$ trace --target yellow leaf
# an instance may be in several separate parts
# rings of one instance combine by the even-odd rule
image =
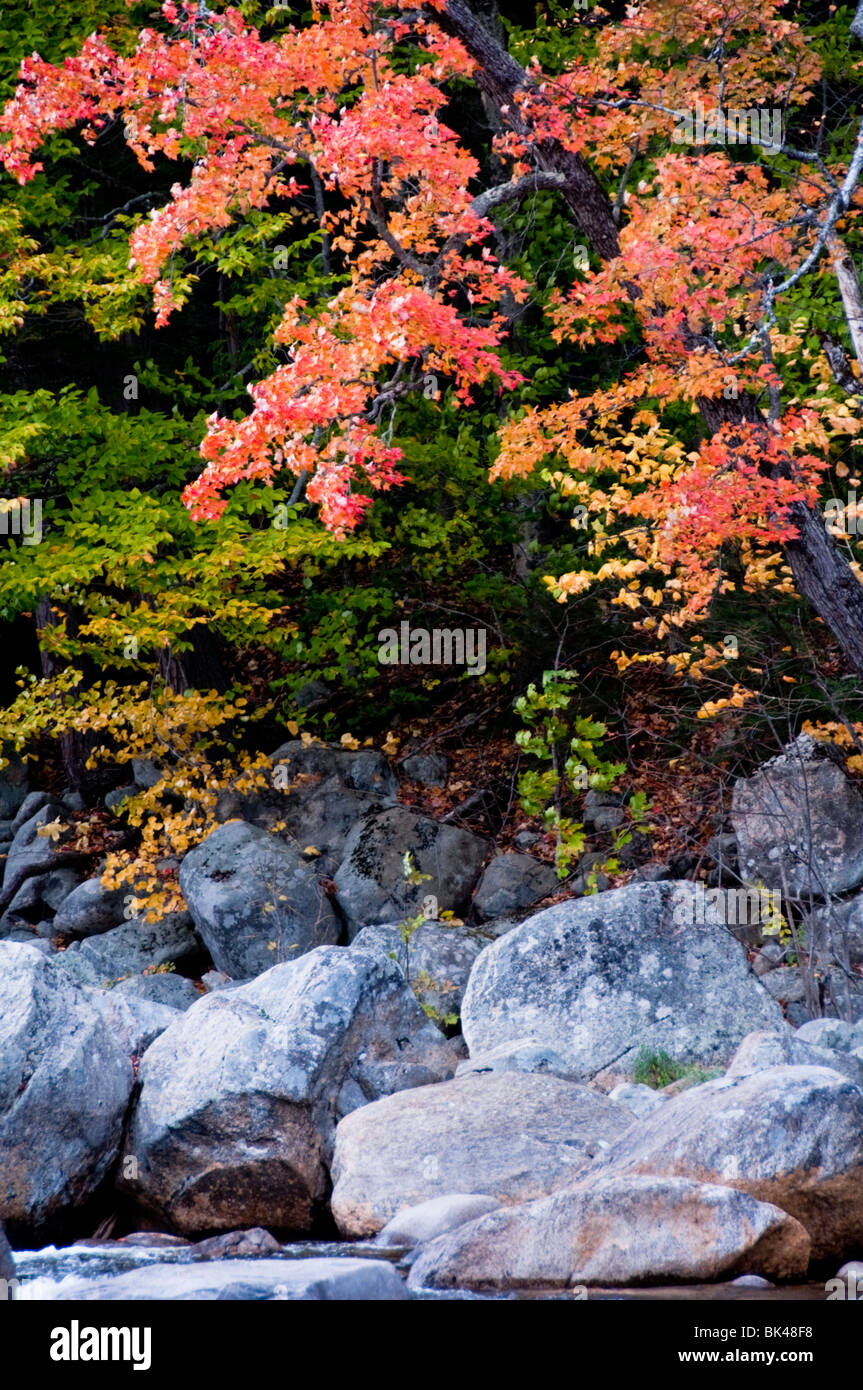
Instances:
[[[44,838],[50,838],[52,842],[56,842],[59,838],[62,831],[69,828],[58,819],[37,828],[37,836]]]

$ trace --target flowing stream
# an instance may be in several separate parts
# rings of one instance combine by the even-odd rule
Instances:
[[[331,1277],[334,1261],[350,1261],[353,1269],[361,1260],[397,1264],[405,1252],[363,1243],[300,1242],[283,1245],[278,1254],[203,1261],[195,1257],[192,1246],[128,1245],[111,1241],[15,1252],[18,1300],[50,1300],[246,1299],[263,1300],[323,1296],[314,1292],[297,1293],[293,1285],[298,1274],[306,1290]],[[618,1289],[590,1289],[589,1300],[824,1301],[827,1295],[823,1284],[801,1284],[761,1289],[725,1283]],[[409,1294],[417,1299],[553,1299],[571,1301],[577,1295],[570,1291],[527,1290],[498,1294],[432,1290]]]

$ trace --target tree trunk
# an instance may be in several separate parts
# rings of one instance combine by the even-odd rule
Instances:
[[[863,374],[863,294],[853,259],[839,237],[834,234],[828,241],[828,247],[836,276],[848,328],[856,358]],[[863,390],[863,378],[857,385]]]
[[[65,774],[71,787],[89,801],[98,800],[117,784],[118,769],[116,765],[101,763],[94,769],[87,768],[86,764],[94,749],[105,742],[104,736],[73,731],[59,735],[59,745]],[[43,598],[37,606],[36,620],[37,630],[58,626],[60,619],[50,598]],[[44,678],[52,678],[65,669],[62,662],[40,642],[39,647],[41,668]],[[75,615],[66,613],[66,619],[68,632],[74,636],[79,626]]]
[[[521,134],[530,129],[515,113],[514,93],[537,88],[519,63],[511,56],[493,34],[467,7],[462,0],[449,0],[447,7],[436,15],[441,27],[459,39],[480,67],[475,76],[480,89],[499,108],[508,106],[507,125]],[[540,169],[562,174],[567,182],[561,192],[575,220],[602,259],[611,259],[619,253],[617,230],[609,200],[595,176],[580,156],[564,148],[557,140],[543,139],[534,144]],[[539,93],[535,90],[536,99],[541,100]]]
[[[827,530],[821,514],[799,502],[790,507],[790,518],[798,533],[797,538],[786,542],[783,548],[798,590],[809,602],[837,639],[849,664],[858,675],[863,675],[863,586],[857,579]]]
[[[199,690],[215,690],[223,694],[228,690],[230,683],[221,661],[218,646],[208,627],[202,624],[198,624],[189,630],[192,646],[190,650],[178,653],[166,646],[159,654],[159,671],[169,688],[176,693],[181,694],[190,689]]]

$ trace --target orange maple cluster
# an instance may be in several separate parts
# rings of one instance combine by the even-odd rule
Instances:
[[[166,322],[188,291],[171,274],[181,251],[253,210],[298,196],[308,167],[336,198],[323,226],[334,253],[348,257],[349,283],[323,305],[290,299],[275,337],[287,360],[251,389],[252,411],[240,421],[213,416],[201,448],[206,467],[184,496],[196,519],[217,518],[230,485],[244,478],[271,480],[281,469],[311,475],[307,494],[336,533],[358,525],[373,493],[403,481],[385,429],[399,400],[435,373],[451,382],[459,401],[492,376],[511,388],[521,379],[501,363],[503,296],[523,297],[529,287],[498,261],[489,244],[493,227],[476,200],[477,162],[439,118],[448,81],[474,75],[474,60],[434,20],[438,0],[420,18],[409,0],[377,13],[361,0],[332,0],[308,27],[264,38],[233,8],[218,14],[168,2],[161,7],[171,33],[143,30],[134,53],[124,58],[96,35],[59,68],[34,57],[23,64],[19,89],[0,120],[0,161],[23,182],[41,166],[32,159],[49,131],[81,124],[90,139],[109,121],[122,118],[128,143],[146,169],[159,157],[195,159],[191,175],[131,235],[132,264],[141,281],[152,286],[159,325]],[[777,399],[782,384],[766,334],[764,358],[734,351],[762,329],[764,266],[788,266],[805,253],[824,186],[805,164],[795,179],[775,179],[761,162],[677,149],[655,156],[652,175],[621,197],[620,255],[551,299],[554,336],[577,345],[612,343],[633,330],[641,341],[636,365],[616,384],[511,420],[502,431],[496,476],[526,475],[549,458],[567,466],[551,475],[564,492],[584,500],[593,516],[590,553],[602,557],[616,539],[629,554],[558,581],[562,597],[602,574],[618,573],[632,597],[645,570],[655,568],[683,613],[701,611],[717,581],[715,553],[730,538],[768,547],[787,537],[789,503],[813,498],[828,440],[812,410],[774,411],[770,423],[724,429],[688,452],[668,418],[668,409],[747,391]],[[779,0],[737,0],[736,4],[651,0],[597,31],[593,52],[560,75],[546,75],[534,58],[494,141],[514,180],[537,168],[537,151],[555,141],[602,172],[619,170],[697,100],[707,108],[807,99],[820,69],[800,30],[779,16]],[[406,72],[404,40],[409,34],[416,60]]]

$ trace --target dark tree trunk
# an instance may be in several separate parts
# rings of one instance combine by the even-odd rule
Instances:
[[[506,123],[521,134],[529,129],[515,114],[516,109],[513,99],[516,92],[535,88],[522,67],[497,40],[491,30],[460,0],[449,0],[445,10],[437,14],[441,27],[459,39],[480,67],[475,76],[480,89],[499,109],[503,106],[510,108]],[[581,157],[567,150],[557,140],[541,140],[534,143],[540,169],[562,174],[566,181],[561,193],[575,220],[602,259],[611,259],[619,253],[617,230],[610,203],[597,179]]]
[[[821,514],[799,502],[790,507],[790,518],[798,533],[797,538],[786,542],[783,548],[798,590],[809,602],[837,639],[849,664],[858,675],[863,675],[863,586],[857,579],[827,530]]]
[[[194,626],[190,631],[192,646],[190,650],[178,653],[167,647],[159,654],[159,672],[172,691],[181,694],[190,689],[199,690],[215,690],[222,694],[228,690],[230,683],[221,661],[218,644],[207,626],[200,624]]]
[[[65,773],[71,788],[79,792],[88,801],[97,800],[117,784],[118,772],[116,765],[101,763],[94,768],[88,768],[86,764],[94,749],[106,742],[105,735],[72,731],[59,734],[59,745]],[[43,598],[38,604],[36,616],[37,629],[41,630],[59,625],[60,616],[49,598]],[[43,677],[48,678],[56,676],[64,669],[64,664],[40,642],[40,660]],[[74,615],[66,613],[67,632],[74,636],[79,625]]]
[[[858,676],[863,676],[863,589],[828,531],[820,513],[798,502],[790,511],[799,536],[783,547],[798,588],[837,639],[848,663]],[[508,123],[520,133],[526,133],[525,123],[515,116],[514,93],[534,86],[524,69],[508,54],[489,27],[460,0],[449,0],[444,10],[435,13],[442,28],[460,40],[478,65],[476,79],[483,93],[499,107],[509,106]],[[575,220],[597,254],[605,261],[619,255],[619,242],[611,201],[582,158],[563,148],[556,140],[543,139],[534,143],[538,166],[563,175],[567,183],[560,190]],[[752,397],[742,396],[737,399],[699,400],[702,417],[712,435],[725,423],[764,420]],[[863,34],[863,5],[861,1],[851,32]]]

